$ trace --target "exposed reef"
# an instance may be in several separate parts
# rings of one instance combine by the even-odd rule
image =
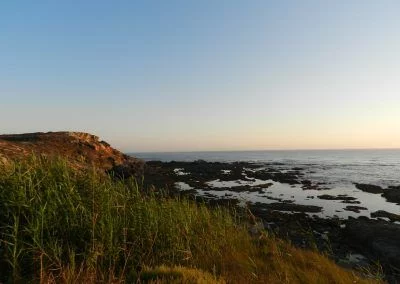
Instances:
[[[400,204],[400,185],[396,186],[389,186],[389,187],[385,189],[379,186],[370,184],[362,184],[356,183],[355,186],[359,189],[365,192],[377,194],[381,194],[387,201]]]

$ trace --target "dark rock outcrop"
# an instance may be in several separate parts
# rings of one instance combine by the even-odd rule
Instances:
[[[379,193],[383,193],[384,191],[385,190],[381,187],[376,185],[368,184],[364,184],[356,183],[355,185],[357,189],[359,189],[365,192],[378,194]]]
[[[345,207],[344,210],[349,211],[355,212],[356,213],[360,213],[361,210],[367,210],[367,208],[366,207],[351,205],[349,205]]]
[[[345,195],[340,195],[336,196],[325,194],[317,196],[319,199],[328,200],[334,200],[351,201],[356,200],[356,198],[354,197],[349,196]]]
[[[361,184],[355,183],[356,188],[369,193],[382,194],[382,195],[387,201],[400,204],[400,186],[389,186],[386,190],[381,187],[376,185],[368,184]]]
[[[387,199],[387,201],[400,204],[400,186],[389,186],[382,195],[383,197]]]
[[[371,217],[376,218],[388,218],[390,221],[395,222],[400,222],[400,215],[398,214],[391,213],[383,210],[378,210],[378,211],[371,213]],[[400,236],[399,237],[400,239]]]
[[[272,210],[283,211],[300,212],[317,213],[322,211],[322,207],[311,205],[303,205],[291,203],[281,203],[279,202],[266,204],[257,202],[252,205],[253,210],[255,207],[259,210],[265,209]]]
[[[354,219],[352,218],[348,220],[346,227],[346,233],[348,240],[353,245],[369,252],[373,256],[381,260],[398,269],[400,269],[400,225],[392,223],[366,219],[367,218],[362,218]]]

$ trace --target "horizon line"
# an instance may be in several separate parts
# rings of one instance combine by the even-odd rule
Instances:
[[[193,153],[216,152],[255,152],[272,151],[270,152],[277,151],[275,152],[282,151],[355,151],[360,150],[358,151],[367,150],[400,150],[400,147],[391,147],[385,148],[381,147],[383,148],[299,148],[287,149],[283,148],[281,149],[263,149],[257,150],[253,149],[241,150],[238,149],[234,150],[196,150],[174,151],[124,151],[124,153],[129,154],[154,153]]]

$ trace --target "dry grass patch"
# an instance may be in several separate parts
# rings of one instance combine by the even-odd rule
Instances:
[[[207,283],[311,283],[379,283],[380,279],[363,279],[353,272],[342,269],[320,253],[296,249],[287,243],[264,232],[255,238],[248,234],[248,224],[233,213],[223,208],[209,208],[186,199],[172,198],[157,192],[144,192],[139,184],[132,180],[122,182],[97,174],[95,170],[83,173],[75,171],[63,160],[49,160],[33,157],[26,161],[4,166],[0,170],[0,259],[0,282],[83,283],[127,283],[151,281],[186,283],[203,283],[190,281],[195,280]]]

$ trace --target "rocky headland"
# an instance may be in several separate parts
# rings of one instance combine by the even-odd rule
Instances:
[[[12,160],[18,160],[34,155],[52,158],[60,156],[67,159],[71,166],[77,169],[83,169],[94,168],[104,172],[114,171],[118,176],[129,175],[141,176],[143,173],[144,162],[124,154],[110,146],[107,142],[101,140],[96,136],[91,134],[80,132],[39,132],[35,133],[0,135],[0,162],[7,163]]]

